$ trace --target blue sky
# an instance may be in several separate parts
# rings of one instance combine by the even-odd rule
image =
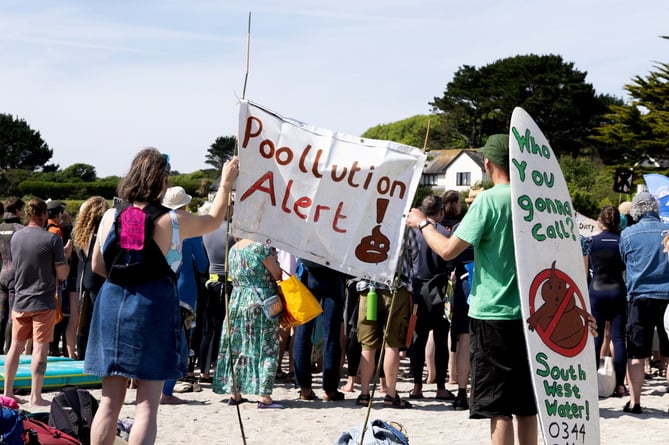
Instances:
[[[205,167],[206,150],[217,137],[236,134],[236,97],[242,95],[245,68],[248,13],[252,12],[250,66],[246,97],[281,114],[320,127],[356,135],[373,126],[429,112],[429,102],[441,95],[455,72],[463,65],[481,66],[520,54],[557,54],[583,72],[598,93],[607,93],[626,99],[623,86],[636,75],[646,76],[656,61],[668,62],[669,41],[658,37],[669,34],[669,4],[664,0],[558,0],[369,0],[347,1],[259,0],[179,1],[173,0],[57,1],[1,1],[0,7],[0,112],[18,116],[39,132],[55,153],[52,161],[64,168],[78,161],[96,166],[99,176],[124,175],[135,152],[148,144],[170,154],[174,169],[187,173]]]

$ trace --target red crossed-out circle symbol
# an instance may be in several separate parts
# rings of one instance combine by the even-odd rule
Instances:
[[[562,342],[551,338],[558,327],[563,323],[567,322],[566,314],[572,300],[575,299],[576,308],[585,312],[587,307],[583,294],[573,280],[561,270],[544,269],[534,279],[530,287],[529,302],[530,316],[536,313],[536,298],[542,286],[549,278],[552,273],[565,282],[566,286],[566,294],[552,316],[552,318],[544,330],[538,323],[536,326],[536,331],[544,343],[552,350],[566,357],[573,357],[579,354],[584,348],[587,341],[588,331],[587,321],[580,315],[572,314],[569,318],[569,323],[574,323],[577,319],[581,326],[575,335],[580,335],[580,339],[576,345],[565,346]],[[537,309],[541,310],[543,306]]]

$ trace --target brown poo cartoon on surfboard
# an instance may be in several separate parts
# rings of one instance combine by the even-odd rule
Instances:
[[[558,346],[567,349],[576,347],[583,339],[586,334],[586,328],[588,313],[577,305],[574,293],[570,291],[565,280],[557,275],[555,269],[556,261],[553,261],[549,277],[542,285],[541,294],[544,304],[531,315],[527,320],[530,330],[535,331],[537,324],[544,332],[550,328],[554,329],[549,337],[552,342]],[[562,312],[558,314],[559,309],[564,306]]]

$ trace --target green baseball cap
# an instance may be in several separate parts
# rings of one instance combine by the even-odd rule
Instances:
[[[502,167],[508,167],[509,161],[509,136],[505,134],[495,134],[490,136],[489,136],[484,146],[479,149],[487,159],[488,158],[492,162]]]

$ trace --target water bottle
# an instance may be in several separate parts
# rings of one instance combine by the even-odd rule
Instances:
[[[369,321],[377,321],[377,307],[378,299],[375,287],[370,286],[369,290],[367,294],[366,309],[366,319]]]

